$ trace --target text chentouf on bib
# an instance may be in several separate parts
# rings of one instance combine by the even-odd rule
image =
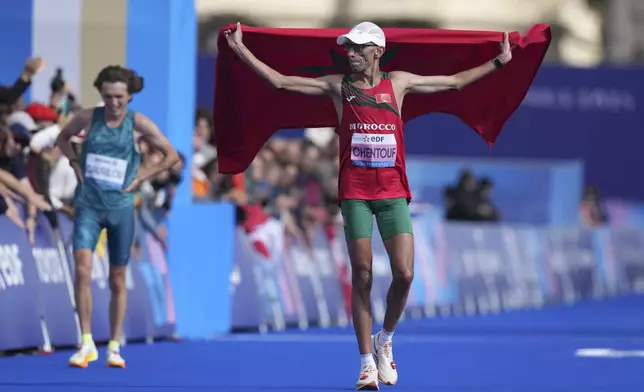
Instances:
[[[351,150],[351,160],[353,165],[358,167],[377,168],[394,167],[396,162],[397,146],[396,140],[394,134],[377,134],[355,133],[352,135]]]
[[[128,164],[126,160],[94,154],[88,154],[86,159],[85,170],[85,178],[90,181],[103,188],[112,189],[122,189],[123,187],[126,175]]]

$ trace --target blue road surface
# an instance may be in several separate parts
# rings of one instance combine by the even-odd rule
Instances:
[[[396,387],[380,386],[383,391],[457,392],[644,392],[644,354],[633,350],[644,350],[644,297],[638,296],[494,315],[458,317],[402,322],[394,337],[394,350],[400,378]],[[359,358],[351,329],[311,329],[306,331],[289,331],[264,335],[252,334],[231,335],[206,342],[189,342],[128,345],[122,349],[129,369],[106,369],[102,347],[101,358],[87,369],[70,369],[65,365],[70,352],[60,352],[47,356],[14,356],[0,359],[0,392],[148,391],[275,392],[296,391],[352,391],[358,374]],[[581,357],[576,355],[578,349],[624,349],[622,357]]]

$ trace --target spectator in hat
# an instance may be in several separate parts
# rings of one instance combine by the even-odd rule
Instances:
[[[30,115],[23,111],[16,111],[7,115],[6,123],[8,127],[12,133],[15,139],[20,143],[23,141],[27,141],[27,146],[29,141],[31,138],[32,134],[38,130],[38,126]]]
[[[48,128],[53,127],[52,132],[60,132],[60,128],[57,123],[58,115],[54,110],[40,103],[33,103],[26,107],[24,111],[15,111],[7,117],[7,124],[12,132],[15,139],[21,146],[26,147],[29,145],[31,138],[35,133]]]
[[[41,103],[32,103],[25,108],[25,112],[32,117],[32,118],[36,123],[39,129],[43,129],[52,126],[56,125],[59,118],[59,114],[52,108]]]

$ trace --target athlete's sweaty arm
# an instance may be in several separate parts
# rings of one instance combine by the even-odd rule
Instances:
[[[79,133],[90,125],[94,109],[84,109],[75,115],[62,129],[56,141],[56,145],[60,148],[61,152],[69,159],[71,165],[75,172],[78,181],[82,183],[84,181],[78,160],[79,158],[71,144],[71,138]]]
[[[150,166],[141,166],[134,181],[127,187],[126,191],[130,191],[134,190],[143,182],[169,169],[178,163],[180,158],[176,150],[154,122],[144,115],[140,113],[136,113],[134,123],[134,127],[149,143],[163,154],[163,159],[158,165]]]
[[[273,69],[258,59],[242,42],[242,32],[240,23],[237,23],[237,28],[233,31],[228,29],[225,33],[226,38],[229,46],[239,57],[243,61],[257,74],[263,79],[272,87],[276,89],[282,89],[293,92],[309,95],[327,95],[334,91],[333,87],[336,80],[340,80],[337,75],[332,75],[316,78],[310,78],[294,76],[286,76]]]
[[[405,72],[396,71],[390,73],[392,79],[397,86],[401,86],[403,93],[422,94],[434,93],[449,90],[461,90],[472,83],[480,79],[506,64],[511,60],[512,56],[508,33],[504,33],[504,40],[500,45],[501,49],[501,53],[494,59],[474,68],[449,76],[420,76]]]

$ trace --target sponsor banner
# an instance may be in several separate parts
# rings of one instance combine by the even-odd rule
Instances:
[[[610,292],[642,292],[644,289],[644,230],[640,229],[616,229],[611,231],[607,230],[602,231],[602,241],[598,241],[598,246],[600,253],[605,261],[603,265],[606,271],[605,279]]]
[[[34,244],[24,250],[30,249],[32,257],[28,261],[33,261],[38,275],[38,283],[35,287],[38,298],[45,321],[49,338],[53,346],[72,346],[79,343],[80,331],[77,321],[73,304],[73,282],[68,265],[61,255],[57,240],[51,226],[44,215],[40,214],[37,219],[34,240]]]
[[[415,239],[415,278],[410,291],[406,314],[448,314],[459,312],[473,314],[530,308],[544,305],[644,291],[644,229],[623,227],[595,229],[481,224],[447,224],[431,211],[413,215]],[[317,229],[309,241],[287,237],[281,221],[271,220],[250,234],[239,229],[236,238],[235,267],[231,274],[232,328],[284,329],[292,324],[304,328],[310,325],[346,325],[350,314],[349,286],[351,273],[342,227]],[[34,243],[29,245],[26,233],[7,218],[0,215],[0,314],[0,350],[73,344],[77,342],[78,330],[70,287],[73,271],[71,243],[73,224],[65,215],[59,215],[60,232],[51,230],[45,217],[39,218]],[[165,252],[151,233],[141,230],[138,234],[126,280],[130,303],[124,331],[128,339],[168,336],[173,333],[176,322]],[[95,249],[92,277],[94,304],[92,332],[97,340],[109,340],[109,257],[104,236]],[[373,282],[372,303],[374,322],[381,323],[384,318],[387,291],[391,282],[390,260],[375,224],[372,238],[373,258]]]
[[[144,339],[155,335],[155,321],[158,321],[160,326],[164,324],[163,319],[153,319],[155,315],[160,314],[163,308],[159,309],[165,303],[165,294],[163,290],[163,282],[158,273],[157,269],[151,266],[149,251],[145,242],[147,238],[145,233],[139,233],[135,238],[135,244],[126,274],[126,285],[128,296],[128,305],[123,328],[126,339]]]
[[[340,278],[340,272],[336,263],[332,252],[331,239],[324,230],[318,229],[313,233],[312,252],[308,254],[313,257],[313,262],[316,266],[318,270],[323,293],[330,319],[330,323],[344,325],[348,322],[348,316],[342,292],[342,282]]]
[[[320,275],[321,270],[314,257],[313,253],[313,249],[306,245],[302,239],[291,238],[287,238],[285,242],[287,245],[285,249],[284,258],[285,262],[293,266],[294,271],[299,289],[300,297],[306,311],[307,316],[310,323],[326,326],[330,324],[330,315],[327,302],[324,293],[324,289]]]
[[[543,246],[546,252],[546,267],[551,284],[551,290],[546,294],[550,302],[570,302],[582,298],[590,298],[602,296],[604,289],[604,285],[601,278],[601,261],[596,259],[594,244],[595,238],[591,230],[556,228],[543,231]]]
[[[140,229],[135,239],[129,266],[126,272],[126,286],[128,293],[128,307],[124,327],[124,334],[127,339],[143,339],[151,337],[168,337],[173,336],[175,321],[171,287],[169,281],[169,272],[164,251],[159,243],[142,225],[137,225]],[[93,256],[92,269],[92,290],[94,307],[92,318],[92,333],[96,341],[105,341],[110,339],[109,314],[110,289],[109,284],[109,257],[106,232],[104,230],[100,237]],[[59,213],[59,224],[61,235],[73,279],[74,271],[73,246],[72,242],[73,230],[73,222],[65,215]]]
[[[458,294],[466,313],[471,313],[491,311],[500,311],[502,304],[502,298],[510,289],[507,275],[509,261],[501,245],[498,230],[487,230],[458,225],[451,225],[444,228],[444,235],[448,245],[447,254],[448,267],[456,282]]]
[[[43,329],[41,327],[41,312],[37,298],[38,276],[25,231],[19,228],[5,216],[0,215],[0,273],[0,350],[8,350],[32,347],[42,347],[44,343]]]
[[[311,323],[326,326],[333,324],[346,324],[348,316],[342,282],[338,277],[340,273],[330,243],[330,238],[321,230],[314,232],[312,247],[297,239],[286,239],[283,224],[276,220],[271,220],[248,233],[238,229],[235,256],[235,267],[231,279],[234,283],[233,300],[233,328],[263,328],[282,329],[289,325],[296,325],[303,328]]]
[[[412,221],[414,230],[415,250],[417,256],[415,260],[415,278],[412,287],[422,285],[424,289],[424,298],[423,305],[426,312],[432,314],[438,308],[449,306],[457,303],[458,293],[455,277],[448,267],[448,261],[447,244],[443,225],[436,223],[440,221],[440,217],[431,211],[426,214],[414,217]]]
[[[145,328],[146,336],[163,337],[171,337],[175,331],[176,319],[174,301],[166,255],[160,243],[155,239],[153,235],[145,230],[140,230],[137,236],[135,249],[132,255],[131,264],[132,275],[135,287],[130,293],[130,303],[132,303],[133,296],[137,296],[138,308],[146,311],[136,318],[132,317],[131,322],[138,321],[138,336]],[[127,337],[134,337],[133,331],[129,331]]]
[[[315,308],[315,300],[310,301],[309,291],[303,294],[297,268],[290,257],[291,247],[287,248],[285,243],[284,227],[281,221],[272,219],[257,227],[252,233],[247,233],[241,229],[237,230],[235,253],[235,265],[231,280],[233,284],[233,308],[232,327],[238,329],[258,327],[262,329],[270,328],[280,330],[289,325],[307,326],[309,321],[306,312],[305,301],[309,300],[309,308]]]
[[[92,262],[92,270],[91,274],[92,286],[93,307],[91,324],[93,338],[97,341],[106,341],[110,339],[109,318],[109,302],[110,298],[109,283],[109,263],[107,257],[107,243],[106,233],[102,232],[96,247]],[[58,220],[64,246],[66,250],[68,263],[70,268],[72,277],[75,275],[75,264],[73,254],[73,230],[74,228],[72,220],[65,214],[58,214]]]
[[[231,275],[232,297],[233,301],[232,328],[252,328],[256,327],[265,328],[273,317],[269,313],[269,317],[264,316],[261,297],[262,292],[260,289],[262,282],[257,279],[253,269],[261,262],[252,257],[250,242],[242,229],[238,227],[235,244],[235,266]]]
[[[605,297],[613,294],[636,293],[644,290],[644,229],[588,229],[484,224],[455,224],[442,222],[437,214],[430,211],[412,216],[415,238],[415,275],[407,304],[406,315],[448,315],[454,313],[475,314],[532,308],[557,303],[568,303],[584,299]],[[280,240],[284,245],[282,266],[292,267],[296,279],[284,279],[285,288],[273,291],[279,298],[269,297],[270,285],[276,285],[274,276],[266,278],[266,259],[238,251],[236,255],[236,273],[241,276],[233,296],[234,327],[261,325],[275,327],[288,318],[287,309],[297,308],[299,317],[306,317],[306,323],[325,323],[324,317],[330,317],[331,324],[341,324],[343,315],[349,315],[350,298],[346,292],[351,273],[348,254],[342,228],[336,226],[333,232],[321,230],[314,233],[312,247],[295,239]],[[373,262],[372,307],[374,322],[383,322],[386,307],[386,297],[391,281],[391,271],[388,255],[375,224],[372,239]],[[258,276],[250,270],[263,270],[262,279],[245,279],[244,276]],[[248,234],[239,231],[240,245],[248,240]]]

